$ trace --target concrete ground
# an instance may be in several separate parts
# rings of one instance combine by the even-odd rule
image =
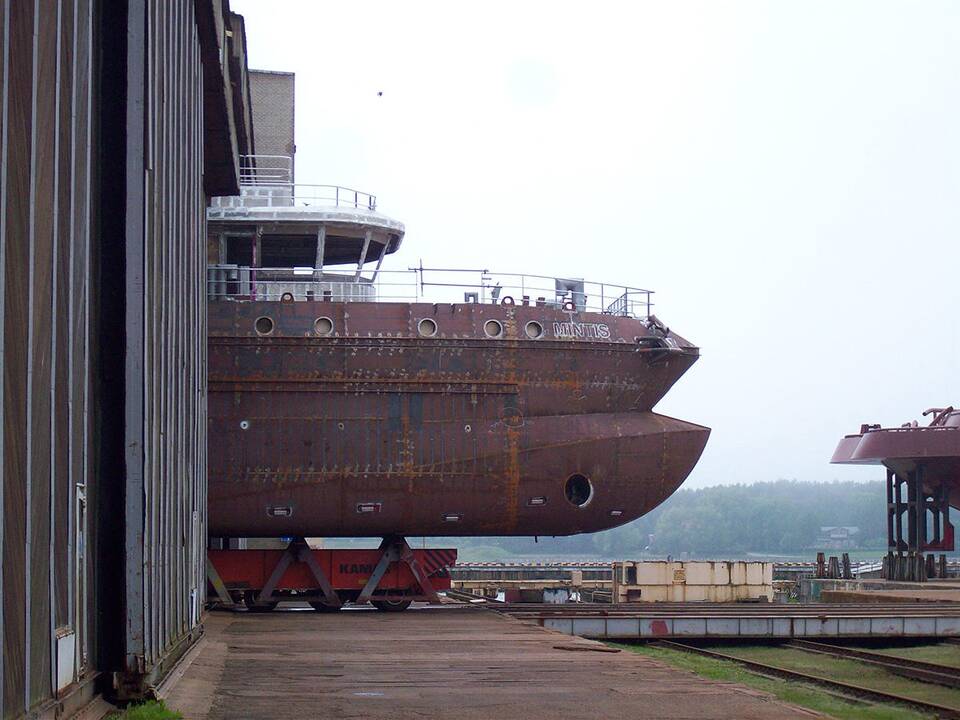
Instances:
[[[207,637],[162,691],[168,705],[189,720],[348,718],[404,720],[445,716],[485,720],[553,720],[570,717],[625,718],[728,718],[749,719],[810,718],[813,714],[746,687],[707,680],[630,652],[604,652],[606,645],[567,636],[480,609],[444,605],[391,614],[362,609],[330,614],[292,611],[267,614],[213,613],[207,616]]]

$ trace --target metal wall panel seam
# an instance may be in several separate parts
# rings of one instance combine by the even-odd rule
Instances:
[[[182,374],[177,356],[179,325],[177,289],[177,275],[182,269],[178,263],[177,243],[181,230],[181,216],[184,199],[174,197],[178,155],[182,148],[182,138],[176,138],[176,115],[185,97],[177,75],[178,60],[179,0],[167,4],[167,25],[170,31],[166,37],[167,64],[165,68],[168,83],[179,102],[164,114],[163,125],[167,137],[175,141],[165,159],[165,181],[162,191],[163,202],[172,210],[168,230],[163,239],[169,258],[166,269],[167,293],[164,304],[169,320],[169,333],[165,351],[168,358],[170,374],[166,380],[169,386],[167,413],[168,431],[166,442],[168,449],[168,463],[163,470],[163,489],[166,507],[164,537],[168,553],[160,580],[167,589],[168,601],[162,615],[162,636],[165,644],[172,641],[176,605],[180,590],[175,584],[177,554],[175,539],[177,528],[176,486],[179,481],[177,416],[182,410],[178,405],[179,380]]]
[[[165,610],[169,605],[169,586],[159,581],[169,560],[169,548],[165,539],[168,511],[166,494],[163,487],[163,477],[170,465],[168,420],[170,408],[166,399],[170,384],[168,375],[169,359],[167,355],[170,332],[167,315],[168,290],[167,285],[167,238],[169,234],[169,217],[175,208],[167,205],[164,190],[167,178],[169,156],[173,146],[162,121],[170,105],[163,101],[152,118],[153,123],[152,134],[159,139],[160,151],[157,160],[157,175],[153,190],[155,203],[164,208],[164,213],[158,213],[159,222],[153,226],[154,235],[153,240],[158,246],[157,269],[158,287],[153,299],[152,316],[162,330],[156,344],[156,351],[159,357],[157,381],[153,400],[156,409],[155,420],[159,428],[158,457],[160,461],[155,468],[152,477],[156,492],[157,521],[155,543],[158,555],[152,580],[161,596],[154,609],[154,648],[162,643]],[[176,97],[174,88],[168,82],[169,57],[168,38],[170,27],[166,4],[154,3],[157,8],[158,28],[163,31],[157,35],[158,75],[154,78],[158,91],[165,100]]]
[[[180,615],[178,619],[178,632],[182,633],[192,629],[191,608],[192,604],[193,536],[193,516],[191,504],[191,490],[196,480],[195,469],[191,462],[192,450],[196,439],[192,432],[196,410],[190,390],[194,379],[193,326],[193,313],[198,300],[193,291],[192,281],[197,271],[193,261],[194,247],[205,242],[197,233],[196,221],[198,214],[195,196],[190,193],[189,174],[192,168],[191,158],[195,148],[190,122],[195,96],[191,73],[195,40],[193,35],[194,21],[193,12],[187,9],[182,30],[183,46],[183,59],[181,77],[190,102],[185,104],[180,116],[181,131],[188,139],[185,152],[181,159],[179,190],[188,200],[185,216],[185,237],[189,239],[182,244],[187,271],[179,283],[186,299],[183,311],[182,353],[187,359],[186,370],[181,388],[181,401],[188,412],[179,420],[184,444],[180,454],[186,480],[180,488],[182,543],[182,558],[179,580],[182,584]]]
[[[175,461],[171,439],[173,435],[173,413],[176,371],[171,351],[174,318],[169,306],[172,300],[171,277],[174,260],[171,248],[171,239],[176,231],[176,213],[179,203],[170,203],[169,185],[170,181],[171,157],[177,147],[167,119],[171,104],[165,104],[163,114],[157,118],[157,131],[161,134],[164,151],[162,159],[162,179],[158,186],[159,201],[167,208],[162,216],[164,221],[158,240],[163,250],[161,273],[162,279],[162,294],[160,308],[164,330],[161,346],[163,366],[161,411],[162,415],[164,460],[155,479],[161,508],[159,540],[163,549],[161,565],[156,569],[155,581],[162,589],[164,599],[158,615],[157,644],[164,644],[167,620],[173,594],[170,582],[163,582],[171,563],[172,548],[168,540],[172,510],[169,490],[164,482],[166,474],[176,474],[170,471]],[[165,3],[162,24],[164,29],[162,50],[164,58],[162,82],[166,98],[181,98],[171,76],[170,68],[174,61],[170,37],[173,30],[173,20],[170,16],[170,3]]]
[[[145,136],[149,169],[147,173],[147,195],[145,225],[151,251],[145,259],[148,269],[145,278],[145,320],[148,328],[145,359],[150,365],[144,368],[145,387],[147,394],[145,413],[145,454],[144,471],[146,499],[144,540],[147,545],[145,552],[149,558],[150,567],[155,569],[158,565],[156,529],[158,524],[156,497],[152,491],[153,481],[157,471],[159,446],[162,436],[159,426],[155,401],[157,389],[156,369],[157,361],[156,345],[162,334],[156,324],[155,312],[157,289],[156,266],[157,248],[155,227],[158,221],[155,198],[157,178],[157,139],[154,126],[161,106],[158,96],[157,77],[163,68],[157,38],[161,27],[156,3],[150,3],[148,41],[149,60],[148,64],[147,101],[150,105]],[[145,599],[147,605],[144,609],[145,635],[151,647],[155,644],[157,604],[163,604],[154,597],[157,591],[151,575],[145,582],[149,582],[151,590]]]
[[[26,356],[23,340],[27,324],[29,265],[29,190],[24,185],[30,178],[31,69],[33,60],[33,2],[6,3],[6,113],[3,173],[5,177],[4,218],[5,235],[4,262],[4,314],[10,313],[12,325],[3,321],[8,333],[5,337],[4,368],[5,382],[3,407],[4,417],[4,533],[11,533],[4,541],[4,580],[7,587],[18,588],[17,592],[3,593],[4,614],[3,621],[4,650],[7,654],[0,682],[4,683],[4,707],[8,715],[17,716],[26,711],[23,700],[29,692],[24,690],[26,664],[24,651],[27,629],[26,593],[20,590],[20,585],[27,576],[25,531],[27,502],[24,496],[26,467],[25,450],[27,427],[26,390]],[[8,332],[15,327],[17,334]]]
[[[184,432],[188,440],[184,460],[188,472],[189,482],[184,488],[183,499],[185,514],[186,540],[184,550],[187,562],[184,567],[184,613],[182,618],[184,629],[192,629],[195,625],[193,608],[196,601],[196,587],[194,581],[196,566],[194,555],[196,526],[194,511],[194,488],[198,480],[194,452],[200,437],[196,431],[197,410],[193,390],[196,378],[197,356],[195,344],[197,306],[202,302],[202,297],[197,294],[195,278],[203,272],[197,263],[197,247],[206,247],[206,235],[200,232],[200,220],[205,213],[199,205],[191,180],[193,168],[192,159],[198,147],[193,131],[192,119],[196,109],[197,94],[193,70],[197,64],[196,51],[199,40],[196,34],[196,27],[191,16],[185,28],[187,51],[184,75],[192,101],[188,106],[183,118],[184,131],[190,138],[191,153],[185,158],[182,181],[182,191],[190,200],[190,212],[188,216],[189,232],[188,237],[193,238],[193,247],[187,247],[185,254],[188,259],[190,271],[184,279],[184,289],[191,301],[186,319],[185,351],[190,359],[186,381],[183,389],[184,401],[190,410],[184,425]]]
[[[176,366],[170,349],[174,344],[175,313],[171,311],[172,301],[171,279],[175,260],[171,246],[176,230],[176,213],[180,203],[172,200],[169,188],[172,155],[177,151],[178,143],[171,130],[168,118],[183,99],[173,80],[171,67],[175,61],[172,48],[172,34],[175,30],[175,18],[171,17],[172,1],[162,4],[163,13],[161,23],[164,29],[162,51],[164,60],[161,81],[166,98],[177,98],[177,103],[165,103],[162,113],[156,118],[157,131],[162,138],[162,178],[156,189],[158,204],[164,208],[163,223],[158,240],[163,250],[161,273],[162,283],[159,309],[165,331],[160,345],[164,371],[160,382],[163,389],[161,407],[162,412],[164,460],[155,478],[161,510],[159,532],[159,541],[163,549],[161,565],[155,570],[154,581],[163,591],[164,601],[159,609],[156,641],[157,655],[168,642],[169,615],[174,597],[174,589],[168,578],[169,569],[173,561],[174,550],[170,541],[173,511],[169,478],[176,474],[173,446],[174,432],[173,424]]]
[[[169,359],[167,353],[169,331],[166,304],[168,297],[166,266],[168,249],[166,241],[171,207],[158,216],[159,222],[154,228],[155,235],[153,239],[159,250],[155,272],[158,284],[158,290],[152,310],[161,332],[157,343],[158,357],[159,386],[153,400],[157,411],[155,417],[159,430],[158,454],[159,464],[151,478],[157,492],[155,503],[157,519],[154,544],[158,560],[154,567],[155,576],[161,574],[167,563],[169,549],[163,539],[167,514],[166,497],[160,486],[160,478],[170,462],[168,441],[169,433],[168,421],[169,411]],[[157,177],[153,191],[161,196],[165,186],[169,155],[172,147],[164,124],[157,122],[167,107],[165,102],[162,109],[159,105],[153,119],[153,132],[159,139],[160,152],[157,159]],[[158,594],[162,594],[159,604],[154,609],[154,644],[159,643],[163,619],[163,609],[169,605],[169,588],[159,583]],[[168,62],[158,62],[158,76],[155,81],[165,99],[175,97],[168,81]],[[166,37],[169,26],[166,16],[158,14],[158,27],[164,32],[156,37],[159,57],[168,58]],[[165,5],[159,4],[160,11],[165,10]]]
[[[74,30],[74,1],[59,0],[61,4],[59,31],[60,42],[58,84],[58,147],[55,178],[59,191],[56,211],[58,215],[56,265],[59,274],[56,291],[53,330],[57,335],[56,371],[57,396],[54,437],[57,459],[54,467],[55,505],[54,555],[55,591],[54,619],[60,644],[66,648],[69,643],[63,639],[73,627],[70,611],[70,591],[73,585],[71,566],[72,543],[69,535],[73,524],[73,471],[71,463],[71,415],[73,410],[72,359],[77,334],[73,326],[71,305],[75,282],[73,275],[73,246],[72,197],[76,175],[73,166],[72,146],[75,121],[73,102]],[[68,666],[74,667],[73,659],[64,652],[58,656],[58,689],[61,684],[60,676]]]
[[[169,643],[175,637],[174,628],[181,589],[176,582],[179,549],[175,540],[178,530],[177,486],[181,481],[178,446],[180,441],[178,416],[184,410],[179,404],[179,393],[182,374],[178,357],[180,325],[177,275],[184,270],[179,261],[179,237],[183,231],[182,222],[182,211],[185,199],[175,197],[178,158],[182,143],[167,158],[166,180],[163,197],[173,210],[169,232],[165,238],[170,260],[167,267],[168,279],[166,305],[170,319],[170,335],[166,351],[170,361],[171,374],[168,379],[170,390],[168,411],[169,427],[168,445],[170,462],[165,471],[165,495],[168,512],[165,533],[169,553],[162,580],[168,589],[168,601],[163,618],[164,640]],[[170,3],[169,67],[169,81],[182,101],[184,96],[177,72],[179,57],[178,35],[180,19],[177,14],[180,2]],[[172,108],[165,118],[165,128],[169,137],[177,137],[176,117],[180,107]]]
[[[182,100],[182,93],[176,84],[173,72],[176,63],[174,35],[177,20],[173,13],[177,2],[173,0],[164,4],[163,26],[166,31],[163,36],[163,82],[168,98],[177,98],[178,102],[165,104],[163,114],[156,119],[158,132],[162,133],[164,147],[162,180],[157,189],[159,203],[166,208],[164,215],[166,222],[159,239],[164,251],[162,312],[166,331],[163,337],[162,350],[165,361],[163,420],[165,431],[163,442],[166,458],[157,476],[158,492],[162,500],[162,516],[160,540],[164,549],[162,565],[157,570],[155,581],[163,590],[164,601],[159,614],[157,645],[165,647],[169,641],[170,616],[177,592],[170,578],[171,568],[175,562],[175,550],[170,540],[174,533],[175,513],[172,477],[176,475],[175,430],[174,409],[176,405],[176,379],[178,374],[172,350],[176,347],[176,314],[173,284],[176,271],[174,245],[177,230],[178,211],[182,201],[173,201],[171,189],[171,176],[174,159],[180,145],[175,140],[170,118]]]
[[[56,560],[55,556],[56,534],[56,459],[57,377],[56,373],[58,344],[55,323],[51,323],[50,342],[51,346],[50,365],[50,386],[51,390],[49,427],[50,439],[50,461],[49,526],[48,531],[49,543],[48,560],[49,564],[48,587],[50,650],[50,696],[56,698],[58,690],[58,654],[56,612]],[[59,271],[57,267],[59,237],[59,184],[56,174],[60,167],[60,97],[62,0],[56,0],[56,58],[54,112],[54,136],[53,165],[55,169],[53,178],[51,270],[51,316],[56,318]]]
[[[33,17],[33,50],[31,70],[31,144],[28,234],[28,293],[26,386],[25,421],[26,425],[25,480],[25,558],[24,567],[25,597],[24,692],[23,702],[26,709],[31,707],[31,655],[32,649],[31,616],[32,606],[31,579],[32,539],[32,510],[31,506],[32,486],[32,403],[33,341],[34,332],[33,316],[35,241],[35,220],[36,198],[35,177],[36,173],[37,71],[39,36],[38,30],[39,0],[34,0]]]
[[[155,143],[152,125],[160,104],[156,100],[156,75],[160,64],[154,39],[157,33],[156,8],[152,3],[147,16],[146,53],[148,58],[146,66],[145,121],[144,141],[146,158],[144,172],[145,194],[144,210],[145,244],[150,250],[145,253],[144,290],[144,364],[143,371],[145,399],[144,404],[144,443],[143,456],[144,478],[144,562],[148,568],[156,567],[155,546],[152,533],[155,526],[154,503],[150,481],[155,469],[155,453],[158,440],[155,430],[155,414],[152,402],[154,391],[153,368],[155,364],[155,345],[157,333],[150,310],[153,306],[154,276],[152,260],[156,252],[151,228],[156,216],[153,199],[155,181],[154,164],[151,158],[151,149]],[[145,647],[153,636],[154,623],[151,599],[153,585],[146,572],[143,583],[151,589],[144,592],[144,626]]]
[[[169,633],[173,638],[182,634],[187,585],[184,579],[185,546],[181,540],[184,534],[183,487],[192,479],[185,465],[183,451],[187,444],[185,435],[184,415],[190,409],[184,398],[187,379],[189,375],[189,364],[185,362],[182,371],[177,373],[177,401],[180,411],[175,413],[176,429],[176,461],[177,475],[172,484],[176,512],[175,539],[177,550],[175,563],[173,567],[173,583],[177,590]],[[180,266],[174,276],[176,288],[175,297],[177,312],[177,356],[189,359],[186,355],[186,318],[185,306],[192,298],[184,296],[185,283],[189,270],[188,255],[184,251],[192,237],[189,233],[189,216],[194,211],[192,199],[183,192],[182,180],[185,169],[184,156],[190,147],[189,141],[179,144],[175,158],[174,197],[183,198],[179,205],[178,231],[174,237],[177,255],[181,259]],[[185,96],[185,100],[189,100],[191,93],[185,77],[187,15],[183,0],[179,0],[176,7],[177,21],[175,25],[176,58],[174,69],[177,84]],[[173,119],[175,135],[182,138],[184,128],[182,120],[189,103],[185,102],[178,105]]]
[[[197,331],[196,341],[198,354],[194,393],[199,412],[195,421],[197,437],[201,439],[196,448],[196,465],[199,475],[195,490],[194,507],[198,515],[197,533],[195,550],[196,566],[194,579],[198,589],[196,622],[199,622],[200,612],[206,601],[205,562],[206,544],[206,460],[205,453],[207,432],[205,380],[206,376],[206,308],[207,300],[205,280],[205,269],[206,255],[203,247],[197,249],[198,271],[195,281],[195,291],[200,299],[200,306],[194,326]],[[193,133],[198,145],[194,158],[194,194],[201,206],[200,233],[205,242],[207,227],[205,205],[205,197],[202,192],[203,156],[202,129],[203,125],[202,98],[202,80],[199,37],[195,30],[197,41],[195,49],[194,78],[197,95],[197,109],[195,113]]]
[[[182,384],[186,368],[181,369],[179,361],[173,380],[173,398],[175,411],[172,415],[173,476],[169,484],[171,514],[170,519],[170,540],[173,551],[166,579],[171,589],[172,600],[166,618],[166,634],[168,642],[178,636],[178,620],[183,589],[179,582],[179,569],[182,553],[179,542],[180,524],[182,519],[179,498],[180,487],[185,481],[181,460],[182,437],[180,433],[180,420],[185,409],[181,403]],[[185,233],[184,220],[184,209],[190,200],[177,195],[180,171],[180,160],[186,146],[180,133],[179,118],[185,103],[181,102],[167,117],[168,128],[173,136],[181,139],[171,157],[167,199],[175,204],[174,231],[170,239],[171,253],[176,262],[171,264],[171,303],[174,324],[169,351],[174,358],[182,357],[182,297],[180,292],[182,275],[187,271],[183,264],[182,245]],[[186,102],[187,94],[181,77],[183,20],[181,0],[177,0],[171,7],[172,20],[170,77],[180,97]]]
[[[163,377],[165,362],[164,351],[166,335],[162,310],[164,295],[163,261],[165,248],[162,243],[165,214],[156,213],[150,228],[152,245],[157,250],[151,260],[151,276],[156,286],[150,297],[150,318],[158,337],[151,345],[154,358],[154,365],[151,380],[151,424],[155,428],[153,433],[155,457],[150,469],[151,487],[163,470],[166,460],[163,395],[164,388]],[[166,49],[161,39],[166,28],[162,15],[162,5],[151,3],[156,21],[153,36],[155,66],[151,80],[154,94],[159,98],[151,118],[150,136],[157,147],[151,191],[154,200],[164,180],[164,163],[169,146],[156,120],[162,114],[165,99],[169,94],[169,89],[164,84],[165,64],[162,60]],[[154,572],[162,567],[164,548],[161,538],[163,515],[163,505],[161,496],[155,496],[151,506],[151,550]],[[160,612],[166,601],[166,597],[159,597],[151,607],[151,636],[153,646],[158,641],[161,622]],[[157,588],[158,595],[164,588]]]
[[[54,276],[57,167],[54,151],[59,122],[56,112],[57,90],[57,60],[60,18],[57,0],[38,1],[34,35],[34,111],[31,145],[32,178],[31,201],[33,250],[32,291],[29,301],[32,358],[28,371],[30,390],[30,542],[29,562],[31,577],[30,604],[31,678],[30,697],[32,706],[51,697],[53,641],[51,615],[56,609],[48,604],[51,596],[50,529],[43,524],[50,522],[50,498],[54,479],[51,465],[53,437],[51,416],[55,414],[54,393],[49,384],[53,375],[47,373],[48,365],[56,365],[52,354],[55,311]]]
[[[163,260],[165,249],[161,241],[166,215],[157,213],[151,228],[151,245],[156,248],[156,253],[152,259],[151,276],[157,287],[150,297],[150,316],[157,339],[151,346],[154,354],[153,383],[151,390],[151,422],[155,429],[153,433],[155,458],[151,468],[151,488],[165,465],[166,459],[163,395],[164,388],[163,381],[165,362],[163,341],[166,337],[162,309],[164,293]],[[165,66],[161,59],[165,48],[161,40],[165,25],[161,16],[162,6],[153,2],[152,7],[156,18],[153,45],[156,61],[151,81],[154,93],[161,98],[169,97],[169,88],[163,85]],[[151,117],[150,135],[158,149],[154,170],[151,193],[155,196],[164,179],[164,162],[169,146],[156,123],[157,117],[162,113],[163,101],[159,99]],[[160,496],[155,496],[151,504],[150,513],[152,520],[150,540],[154,571],[162,566],[164,548],[160,534],[162,525],[163,505]],[[160,596],[150,609],[152,645],[156,643],[161,622],[160,610],[166,603],[166,598]],[[164,588],[157,588],[158,595]]]
[[[91,251],[90,213],[92,172],[91,167],[92,119],[93,39],[93,3],[88,0],[86,6],[87,13],[85,18],[86,38],[86,65],[84,69],[86,96],[85,107],[86,115],[84,124],[85,144],[83,156],[84,175],[81,186],[84,190],[84,206],[80,228],[83,236],[84,271],[81,275],[83,279],[83,328],[84,338],[83,361],[83,380],[84,384],[82,418],[83,425],[82,440],[82,476],[85,509],[82,518],[84,526],[80,529],[85,540],[89,514],[86,510],[86,490],[89,478],[89,458],[88,454],[90,439],[89,417],[92,380],[90,370],[90,335],[89,331],[90,299]],[[78,610],[82,645],[78,641],[78,670],[85,668],[89,655],[88,617],[86,603],[87,580],[89,565],[85,543],[83,548],[77,547],[77,567],[84,580],[83,586],[76,589],[84,594],[84,602]],[[79,503],[74,510],[79,513]]]
[[[125,654],[127,671],[141,671],[138,661],[144,654],[144,512],[143,448],[144,410],[143,349],[144,345],[143,285],[144,263],[144,166],[143,148],[145,121],[144,111],[145,29],[145,0],[129,0],[126,32],[127,48],[125,183],[125,377],[124,410],[125,466],[125,530],[126,562],[125,575],[126,597],[125,607],[126,623]]]
[[[196,103],[191,119],[191,132],[194,142],[191,191],[200,210],[196,216],[197,236],[202,240],[194,255],[195,270],[193,289],[196,300],[191,326],[194,331],[194,373],[191,391],[195,413],[193,417],[193,436],[195,440],[192,457],[196,475],[191,487],[192,553],[194,568],[192,581],[195,594],[191,611],[191,627],[199,623],[200,610],[205,600],[203,583],[198,581],[200,569],[205,565],[201,549],[205,547],[202,515],[198,507],[204,472],[201,465],[200,450],[206,439],[206,426],[199,390],[200,377],[203,361],[201,345],[198,341],[202,326],[201,319],[206,313],[205,270],[206,214],[200,187],[203,167],[198,167],[197,158],[202,156],[202,144],[198,135],[198,116],[202,116],[202,93],[200,49],[198,32],[194,23],[192,36],[194,40],[192,61],[190,65]]]
[[[76,226],[76,182],[77,91],[78,41],[78,8],[74,8],[72,19],[71,86],[70,111],[71,126],[70,131],[70,170],[71,176],[69,206],[70,227],[69,264],[70,290],[68,296],[68,318],[69,336],[67,365],[68,369],[68,474],[67,585],[67,616],[70,620],[70,626],[77,632],[75,612],[75,594],[77,586],[74,538],[78,511],[76,495],[77,479],[74,475],[76,451],[74,419],[75,397],[77,390],[75,382],[75,364],[76,302],[75,274]],[[77,642],[74,654],[74,680],[77,676],[78,657]]]
[[[186,344],[186,309],[192,298],[183,296],[190,267],[185,249],[191,239],[189,217],[193,210],[192,199],[183,192],[184,156],[190,147],[189,140],[181,144],[176,155],[173,191],[175,196],[183,198],[178,213],[179,232],[175,235],[176,253],[181,260],[179,270],[175,275],[177,318],[177,354],[185,359],[183,370],[177,374],[177,401],[180,411],[175,414],[176,421],[177,477],[173,485],[175,506],[177,514],[175,528],[178,552],[173,570],[173,582],[177,589],[177,596],[171,623],[171,636],[178,636],[183,632],[186,586],[184,560],[185,545],[181,542],[184,532],[183,488],[192,480],[184,461],[184,449],[187,445],[184,429],[184,417],[189,408],[184,396],[190,372]],[[184,70],[186,59],[186,15],[183,0],[177,3],[176,61],[174,68],[177,83],[188,100],[191,96]],[[183,116],[188,105],[185,101],[179,106],[173,119],[175,136],[184,137]]]
[[[7,208],[6,203],[7,189],[8,106],[9,76],[8,48],[9,44],[10,2],[3,4],[2,55],[2,82],[0,115],[2,122],[0,129],[0,168],[4,168],[0,175],[0,339],[5,335],[5,287],[7,219]],[[4,629],[4,603],[0,599],[0,716],[4,716],[4,650],[5,646]],[[4,587],[4,555],[5,551],[4,538],[4,517],[6,513],[4,494],[0,491],[0,587]],[[4,378],[5,368],[4,345],[0,341],[0,418],[4,411]],[[0,469],[4,468],[4,432],[0,431]]]

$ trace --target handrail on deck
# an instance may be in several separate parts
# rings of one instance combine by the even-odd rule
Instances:
[[[229,207],[237,205],[245,207],[324,207],[347,208],[376,211],[377,200],[375,195],[348,187],[336,185],[295,183],[293,176],[293,159],[287,156],[275,155],[245,155],[240,157],[240,177],[241,195],[237,198],[225,198],[214,202],[214,207]]]
[[[330,269],[308,267],[262,268],[228,265],[212,265],[207,268],[208,297],[212,300],[328,300],[342,302],[423,302],[505,304],[556,308],[580,312],[594,312],[609,315],[645,318],[652,314],[652,290],[572,278],[512,273],[498,273],[487,270],[416,267],[405,270],[375,270],[365,275],[362,270]]]

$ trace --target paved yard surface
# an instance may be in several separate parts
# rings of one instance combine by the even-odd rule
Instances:
[[[335,614],[289,611],[253,615],[212,612],[206,620],[207,636],[178,679],[163,691],[169,706],[182,712],[187,720],[287,719],[297,720],[353,718],[401,720],[446,717],[489,720],[558,720],[562,718],[728,718],[749,719],[810,718],[814,715],[742,686],[709,681],[630,652],[598,652],[607,646],[555,633],[480,609],[446,606],[416,608],[397,614],[352,609]]]

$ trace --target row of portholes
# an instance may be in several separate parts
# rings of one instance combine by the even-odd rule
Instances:
[[[504,337],[504,326],[499,320],[491,319],[485,322],[483,327],[484,333],[487,337],[494,339]],[[433,319],[425,318],[418,323],[418,331],[421,336],[426,337],[432,337],[436,335],[438,330],[437,324]],[[538,339],[542,337],[544,333],[543,325],[537,321],[533,320],[526,323],[524,330],[527,337],[531,339]]]
[[[273,319],[267,316],[262,316],[255,319],[254,328],[257,334],[262,336],[272,334],[274,327],[274,323]],[[317,335],[326,336],[332,334],[334,328],[334,324],[332,319],[328,317],[318,317],[314,323],[314,331]]]
[[[423,318],[418,323],[417,327],[419,335],[423,337],[436,337],[439,328],[437,322],[430,318]],[[314,331],[316,335],[327,336],[333,333],[334,327],[333,319],[327,317],[318,317],[314,323]],[[267,316],[261,316],[256,319],[254,326],[256,333],[261,336],[270,335],[274,329],[274,320]],[[504,334],[504,326],[499,320],[491,319],[484,323],[484,334],[490,338],[501,338]],[[530,320],[524,327],[525,335],[530,339],[540,339],[544,333],[543,325],[535,320]]]

